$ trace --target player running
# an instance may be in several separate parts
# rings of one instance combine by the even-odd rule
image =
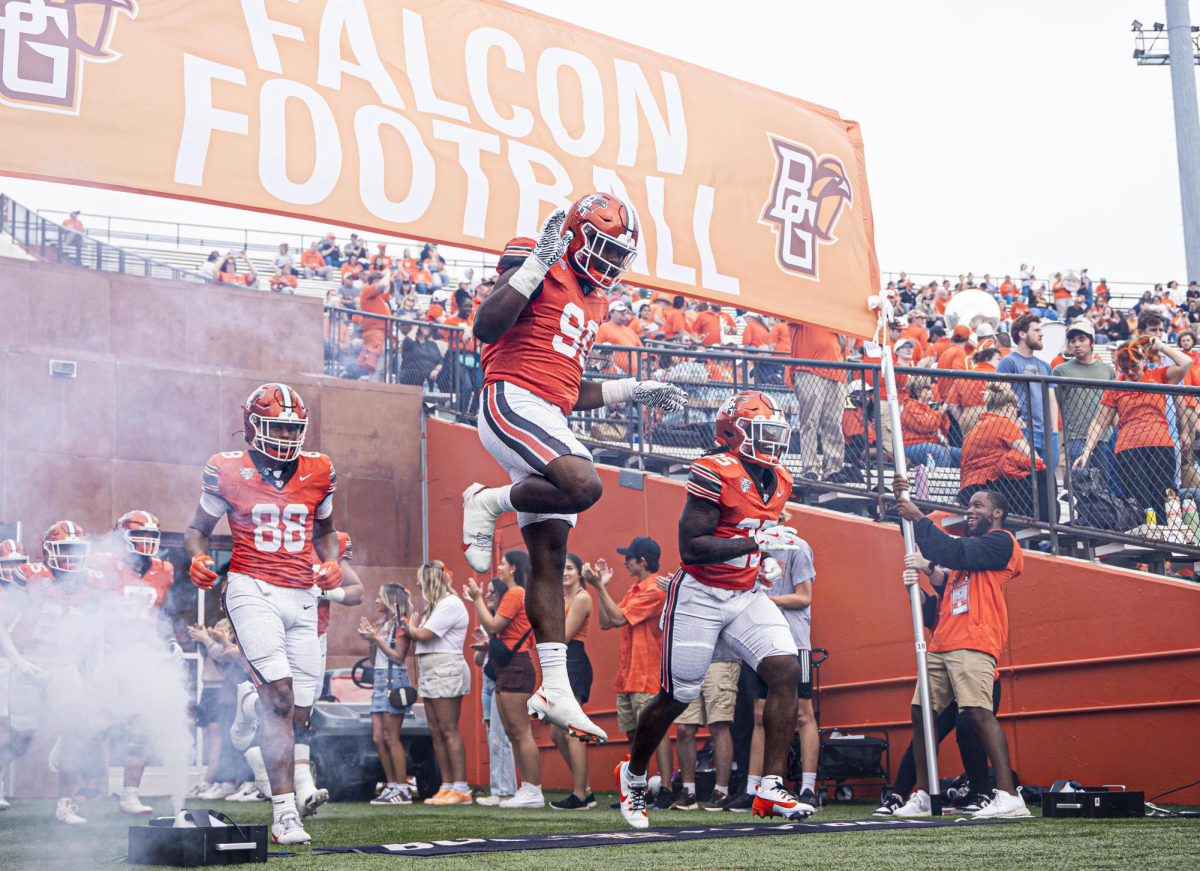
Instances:
[[[294,731],[302,736],[321,676],[321,650],[317,630],[317,591],[340,588],[344,575],[338,563],[338,541],[332,514],[336,475],[330,459],[321,453],[301,452],[309,416],[300,395],[283,383],[271,383],[256,388],[244,403],[244,436],[251,450],[214,454],[206,465],[200,504],[185,534],[185,549],[191,558],[190,578],[200,589],[211,590],[218,577],[208,552],[209,538],[219,519],[228,513],[233,549],[224,595],[226,611],[236,633],[239,646],[258,690],[261,744],[271,790],[273,813],[272,838],[279,844],[309,843],[295,803],[294,767],[308,745],[294,740]]]
[[[516,510],[533,569],[525,607],[535,634],[543,684],[529,699],[528,714],[558,726],[582,741],[604,743],[608,736],[584,714],[570,688],[567,672],[562,580],[569,532],[578,516],[600,498],[602,487],[588,451],[576,438],[566,419],[568,413],[633,402],[672,411],[686,404],[686,394],[674,385],[628,378],[595,382],[582,380],[583,368],[608,305],[605,292],[614,286],[634,258],[639,231],[634,213],[616,196],[593,192],[547,218],[537,241],[518,238],[509,242],[499,266],[503,271],[493,291],[476,312],[473,335],[485,344],[482,356],[484,381],[477,424],[483,445],[511,477],[512,485],[490,488],[475,483],[464,492],[463,544],[468,563],[479,573],[491,568],[495,524],[502,514]]]
[[[629,761],[620,763],[616,771],[622,817],[634,828],[647,828],[646,794],[648,761],[674,721],[697,696],[719,643],[755,669],[768,688],[763,715],[765,738],[763,776],[753,803],[754,816],[803,819],[815,811],[785,789],[782,777],[796,720],[799,668],[797,648],[785,618],[757,581],[765,552],[796,549],[802,545],[794,529],[777,524],[792,490],[792,476],[782,464],[792,431],[773,399],[758,391],[743,391],[728,399],[718,413],[715,426],[716,448],[692,463],[687,488],[687,499],[679,521],[679,549],[683,563],[670,582],[662,619],[662,689],[640,712]]]

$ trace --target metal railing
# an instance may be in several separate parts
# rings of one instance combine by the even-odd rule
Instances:
[[[181,281],[204,282],[210,280],[199,273],[177,267],[106,243],[85,232],[81,233],[50,220],[18,203],[5,195],[0,194],[0,232],[9,236],[29,254],[41,260],[66,263],[94,270]]]
[[[908,398],[902,420],[914,496],[924,508],[961,516],[972,493],[984,487],[1004,493],[1019,540],[1055,553],[1148,564],[1153,568],[1200,561],[1200,477],[1193,452],[1200,413],[1200,387],[897,367],[900,390]],[[721,403],[738,390],[758,389],[774,397],[794,427],[791,450],[784,461],[796,481],[797,499],[882,520],[893,516],[891,444],[878,364],[807,361],[766,354],[676,347],[625,347],[597,345],[589,358],[586,379],[653,378],[679,384],[689,393],[689,406],[671,415],[633,405],[573,413],[568,419],[577,436],[604,462],[668,473],[681,472],[713,443],[713,423]],[[327,308],[327,374],[423,385],[431,409],[473,424],[481,375],[476,351],[461,329],[408,318],[378,318],[347,308]],[[354,318],[384,323],[377,364],[371,372],[360,366],[364,346],[351,325]],[[1054,393],[1067,430],[1051,439],[1054,452],[1025,409],[1050,407]],[[1100,432],[1085,466],[1075,469],[1081,438],[1100,408],[1113,408],[1113,425]],[[995,414],[986,411],[989,384],[1005,384],[1016,407]],[[438,351],[417,353],[411,343],[421,327]],[[1145,405],[1155,396],[1163,397],[1157,423]],[[927,379],[936,395],[908,396]],[[1145,451],[1140,446],[1165,439],[1169,448]]]

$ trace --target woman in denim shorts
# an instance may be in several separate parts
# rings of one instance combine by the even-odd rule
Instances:
[[[360,621],[359,635],[375,646],[374,677],[371,707],[372,737],[387,779],[386,787],[370,804],[411,804],[413,789],[407,782],[407,760],[401,737],[402,722],[412,706],[399,708],[392,705],[389,696],[391,690],[412,686],[408,673],[406,661],[409,654],[410,641],[402,622],[410,614],[410,598],[406,589],[398,583],[385,583],[381,587],[375,604],[382,621],[376,627],[365,617]]]

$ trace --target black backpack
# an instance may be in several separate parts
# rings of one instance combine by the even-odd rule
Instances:
[[[1133,499],[1115,494],[1110,485],[1105,470],[1095,466],[1088,466],[1081,470],[1072,471],[1071,478],[1075,517],[1075,522],[1080,525],[1098,529],[1123,532],[1139,526],[1143,521],[1142,509]]]

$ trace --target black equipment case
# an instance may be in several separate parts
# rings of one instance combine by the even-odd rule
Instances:
[[[1104,818],[1145,817],[1144,791],[1126,791],[1124,786],[1116,787],[1088,787],[1074,791],[1049,791],[1041,794],[1042,817]]]
[[[238,825],[219,812],[204,809],[189,810],[196,827],[173,827],[174,820],[169,817],[159,818],[144,826],[131,826],[129,830],[127,864],[158,865],[178,867],[190,867],[267,862],[267,825]],[[224,826],[211,824],[213,817],[224,822]]]

